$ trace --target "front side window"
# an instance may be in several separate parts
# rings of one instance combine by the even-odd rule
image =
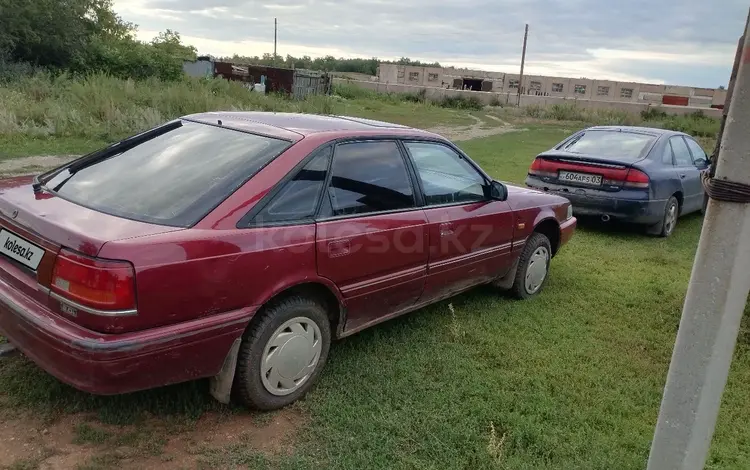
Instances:
[[[174,128],[150,138],[130,148],[125,144],[119,154],[114,146],[113,155],[77,169],[73,165],[55,176],[45,184],[60,196],[72,202],[106,213],[139,221],[171,226],[188,227],[196,223],[264,166],[292,144],[286,141],[184,120]]]
[[[400,150],[395,141],[370,141],[339,144],[335,150],[331,173],[331,181],[327,191],[330,202],[330,214],[323,210],[322,216],[330,215],[338,216],[407,209],[415,206],[413,187]]]
[[[480,201],[485,199],[485,179],[466,159],[449,147],[437,143],[421,142],[407,142],[405,144],[414,162],[419,177],[421,181],[426,204],[431,205]]]
[[[697,142],[690,138],[685,138],[685,142],[686,141],[692,155],[693,159],[695,163],[701,163],[705,164],[708,160],[706,155],[702,148]]]
[[[288,181],[267,205],[255,217],[255,221],[259,223],[265,223],[299,221],[313,217],[318,205],[327,174],[329,162],[332,151],[330,146],[318,151],[292,179]]]
[[[673,137],[669,140],[674,156],[674,164],[677,166],[693,166],[693,161],[688,148],[683,138],[679,137]]]

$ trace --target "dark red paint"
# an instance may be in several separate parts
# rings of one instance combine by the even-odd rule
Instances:
[[[237,228],[239,220],[313,149],[339,138],[406,137],[446,141],[436,135],[414,129],[378,126],[346,119],[254,113],[206,113],[187,118],[212,125],[220,118],[224,126],[290,139],[294,144],[190,229],[183,229],[133,221],[90,210],[44,192],[34,194],[29,177],[0,181],[0,226],[44,248],[45,253],[36,273],[0,255],[0,332],[46,371],[81,390],[102,394],[121,393],[217,375],[233,342],[240,337],[256,310],[289,287],[313,283],[328,291],[337,299],[345,315],[335,334],[340,337],[502,276],[511,269],[529,235],[540,223],[554,224],[561,245],[571,237],[576,218],[567,219],[567,199],[509,185],[507,201],[489,201],[448,207],[411,209],[407,211],[292,226]],[[130,262],[134,268],[138,315],[111,317],[78,312],[75,318],[61,311],[60,302],[49,296],[55,260],[62,247],[93,257]]]

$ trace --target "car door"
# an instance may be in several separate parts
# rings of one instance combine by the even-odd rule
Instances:
[[[514,216],[508,202],[492,200],[488,197],[487,188],[490,181],[464,155],[445,143],[429,141],[405,141],[404,145],[412,161],[424,201],[429,233],[429,255],[426,286],[421,303],[446,297],[472,286],[505,274],[512,264],[511,249],[514,226]]]
[[[424,289],[427,260],[427,219],[423,211],[417,206],[414,179],[400,146],[395,140],[370,140],[338,143],[335,148],[329,181],[316,224],[317,273],[335,282],[346,301],[347,316],[344,329],[348,331],[357,330],[390,316],[394,316],[415,304]]]
[[[669,139],[669,143],[672,149],[675,169],[681,182],[683,191],[683,202],[682,213],[686,214],[700,209],[703,201],[703,189],[701,181],[701,171],[696,167],[684,136],[674,136]]]

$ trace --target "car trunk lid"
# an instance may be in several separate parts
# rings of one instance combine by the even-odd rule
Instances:
[[[529,174],[537,177],[546,182],[557,185],[590,188],[595,188],[605,191],[618,191],[625,187],[648,188],[648,177],[641,171],[633,166],[644,158],[640,157],[634,158],[622,158],[600,157],[556,150],[542,153],[538,155],[529,170]]]
[[[163,226],[134,221],[106,214],[75,204],[45,191],[33,192],[31,177],[17,177],[0,182],[0,254],[0,280],[31,297],[43,305],[49,305],[49,290],[55,261],[61,248],[65,247],[92,257],[96,256],[105,243],[112,240],[144,236],[181,229],[177,227]]]

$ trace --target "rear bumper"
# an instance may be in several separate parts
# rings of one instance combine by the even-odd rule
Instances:
[[[662,221],[667,200],[650,200],[643,191],[621,191],[617,193],[613,193],[591,189],[579,190],[570,187],[550,184],[533,177],[527,177],[526,185],[532,188],[558,194],[568,199],[573,207],[573,213],[577,216],[593,216],[597,217],[608,216],[613,219],[640,224],[652,224]]]
[[[234,340],[240,336],[255,309],[244,309],[178,324],[131,333],[117,334],[102,334],[85,329],[51,312],[47,308],[0,280],[0,333],[39,366],[60,380],[82,391],[104,395],[126,393],[211,376],[218,373]]]

